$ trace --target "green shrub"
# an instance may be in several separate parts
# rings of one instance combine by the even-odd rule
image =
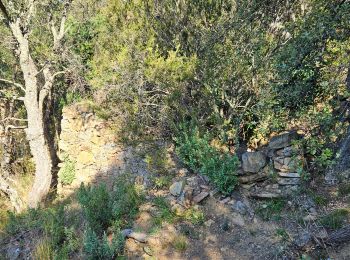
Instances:
[[[282,210],[285,206],[286,205],[286,201],[283,199],[277,198],[279,199],[272,199],[264,204],[259,206],[256,212],[262,219],[267,220],[273,219],[275,220],[279,220],[280,218],[280,214]]]
[[[85,232],[84,239],[84,251],[89,259],[113,259],[123,251],[124,241],[120,232],[120,229],[125,227],[130,224],[138,211],[138,208],[143,199],[142,194],[138,193],[129,175],[122,175],[117,178],[115,182],[114,191],[108,191],[105,185],[100,185],[96,187],[86,187],[82,184],[78,193],[78,200],[83,209],[84,216],[88,224],[88,228]],[[106,230],[110,230],[113,238],[107,241]]]
[[[87,259],[95,260],[96,259],[115,259],[115,257],[123,252],[124,246],[124,239],[121,233],[119,233],[116,235],[114,234],[110,242],[105,234],[100,238],[95,232],[89,229],[85,232],[84,239],[84,251],[86,255]]]
[[[110,194],[107,189],[105,185],[100,185],[96,187],[87,187],[82,183],[78,192],[78,200],[83,209],[85,219],[86,219],[90,228],[96,233],[101,234],[111,223],[112,218],[111,199]]]
[[[335,229],[341,228],[347,219],[349,215],[349,210],[347,209],[337,209],[332,212],[328,214],[320,219],[320,224],[328,228]]]
[[[197,127],[196,127],[191,124],[182,124],[177,131],[177,136],[175,137],[176,147],[176,151],[181,160],[192,170],[196,172],[197,171],[209,177],[210,179],[222,193],[227,194],[232,192],[237,183],[236,171],[238,166],[238,160],[237,156],[220,152],[209,144],[209,135],[201,136]]]
[[[67,158],[65,158],[63,167],[59,170],[58,174],[59,182],[60,182],[64,185],[68,185],[72,183],[75,178],[76,169],[75,168],[75,162]]]

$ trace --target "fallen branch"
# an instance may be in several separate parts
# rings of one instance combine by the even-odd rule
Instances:
[[[350,240],[350,225],[348,225],[338,230],[331,233],[325,243],[331,245],[338,245],[342,243],[349,242]]]

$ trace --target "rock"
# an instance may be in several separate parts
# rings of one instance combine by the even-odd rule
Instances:
[[[231,220],[234,225],[241,226],[241,227],[245,226],[245,223],[243,217],[239,214],[235,213],[234,212]]]
[[[280,177],[289,178],[300,178],[301,176],[297,173],[292,173],[282,172],[278,172],[278,174]]]
[[[276,151],[276,153],[278,156],[285,157],[291,157],[293,154],[293,148],[291,146],[287,146],[289,147],[286,147],[282,149]]]
[[[317,216],[313,214],[308,214],[308,215],[303,217],[303,219],[305,222],[309,222],[314,221],[317,219]]]
[[[203,191],[197,195],[193,198],[193,202],[196,203],[198,203],[205,199],[208,195],[209,197],[209,193],[204,191]]]
[[[179,198],[180,204],[186,207],[192,206],[191,205],[192,200],[193,198],[193,193],[194,189],[193,188],[189,186],[185,186],[185,187]]]
[[[178,196],[180,195],[182,191],[184,186],[184,182],[183,181],[179,181],[174,183],[170,186],[169,191],[173,196]]]
[[[284,196],[280,193],[276,193],[270,192],[261,191],[263,192],[252,193],[251,192],[250,197],[261,199],[267,199],[276,198],[280,198]]]
[[[213,223],[214,225],[215,221],[211,219],[210,219],[204,223],[206,227],[208,227],[209,228]]]
[[[79,163],[85,165],[93,164],[95,161],[94,157],[92,153],[88,151],[81,151],[78,155],[77,159],[77,163]]]
[[[235,211],[243,215],[245,215],[247,213],[248,209],[248,207],[241,201],[236,201],[232,207],[234,211]]]
[[[303,232],[294,238],[294,242],[299,248],[303,248],[307,246],[310,242],[311,244],[312,238],[309,232],[305,231]]]
[[[178,173],[179,175],[179,176],[183,177],[187,175],[188,174],[188,170],[185,168],[181,168],[183,169],[180,169]]]
[[[20,253],[21,255],[21,250],[19,246],[20,245],[10,245],[7,250],[7,255],[8,259],[15,260],[15,259],[19,259]]]
[[[221,204],[225,204],[229,202],[231,199],[232,198],[228,197],[223,199],[220,201]]]
[[[219,191],[217,188],[211,191],[210,192],[210,196],[213,197],[219,193]]]
[[[296,131],[291,131],[293,132],[290,132],[279,135],[272,138],[271,139],[268,146],[269,149],[277,149],[284,148],[291,145],[292,141],[297,139],[301,137],[300,136]]]
[[[278,180],[277,181],[279,185],[298,185],[300,182],[300,178],[278,178]]]
[[[242,155],[242,166],[244,171],[247,172],[256,173],[266,165],[266,156],[261,152],[247,152]]]
[[[143,246],[143,250],[147,255],[152,256],[153,255],[153,251],[152,250],[149,246],[145,246],[144,248]]]
[[[238,177],[239,182],[242,184],[247,184],[256,182],[261,181],[267,178],[267,174],[266,174],[262,172],[260,173],[258,173],[246,176],[242,176]]]
[[[131,229],[125,229],[121,231],[121,235],[122,234],[124,238],[132,238],[138,241],[143,243],[147,242],[147,235],[144,233],[135,232]]]

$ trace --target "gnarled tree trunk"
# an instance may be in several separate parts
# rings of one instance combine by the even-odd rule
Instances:
[[[19,58],[19,62],[25,84],[21,89],[25,91],[24,103],[27,113],[27,117],[28,125],[26,130],[26,134],[34,161],[36,167],[34,184],[30,193],[28,201],[29,207],[35,208],[44,200],[50,189],[53,178],[53,169],[56,162],[55,157],[56,153],[53,149],[52,140],[50,138],[49,128],[46,121],[47,110],[51,109],[50,105],[46,104],[52,90],[55,76],[63,72],[53,73],[51,63],[49,60],[39,71],[33,59],[30,51],[29,40],[30,30],[29,26],[31,18],[34,14],[36,1],[32,0],[28,0],[26,3],[25,11],[18,16],[16,10],[10,10],[6,8],[13,8],[12,4],[6,7],[3,2],[0,0],[0,10],[5,18],[5,22],[10,29],[17,43],[16,52]],[[70,2],[69,0],[64,3],[64,9],[59,30],[57,32],[52,19],[50,23],[53,36],[53,52],[57,52],[61,40],[65,33],[66,10]],[[11,16],[13,12],[15,17]]]

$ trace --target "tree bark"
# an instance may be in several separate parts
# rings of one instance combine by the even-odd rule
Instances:
[[[18,19],[8,24],[18,44],[19,61],[25,84],[25,92],[24,103],[27,112],[28,126],[26,130],[26,135],[29,142],[30,148],[34,161],[36,167],[34,183],[31,191],[29,195],[28,205],[33,208],[38,207],[39,203],[43,201],[48,193],[51,186],[52,178],[53,160],[52,156],[53,152],[50,149],[49,140],[46,138],[49,136],[46,130],[44,118],[45,100],[53,85],[53,78],[48,78],[44,85],[40,87],[37,76],[39,72],[30,54],[28,36],[22,32],[19,19]]]

